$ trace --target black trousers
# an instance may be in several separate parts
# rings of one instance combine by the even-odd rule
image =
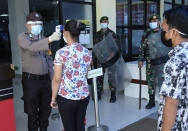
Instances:
[[[39,80],[22,78],[23,93],[23,97],[22,98],[24,101],[24,112],[28,114],[28,130],[31,131],[38,131],[39,126],[40,127],[40,131],[47,131],[47,128],[49,123],[48,119],[50,115],[51,111],[51,109],[50,104],[52,91],[51,86],[51,81],[49,77],[42,79]]]
[[[62,121],[64,126],[64,130],[67,131],[85,131],[84,120],[85,120],[86,112],[87,107],[89,102],[90,96],[82,100],[71,100],[64,98],[60,96],[58,96],[57,99],[58,106]]]

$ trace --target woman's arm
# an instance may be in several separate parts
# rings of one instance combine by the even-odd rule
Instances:
[[[58,107],[56,105],[56,98],[60,85],[61,81],[62,77],[61,79],[62,75],[62,65],[54,65],[54,77],[52,83],[52,97],[51,106],[54,108]]]

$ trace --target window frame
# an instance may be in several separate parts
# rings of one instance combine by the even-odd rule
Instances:
[[[125,27],[125,25],[120,26],[116,26],[116,28],[121,30],[120,36],[122,34],[124,34],[124,30],[127,29],[128,31],[128,54],[127,52],[126,56],[123,56],[125,61],[134,61],[138,59],[138,54],[134,54],[134,56],[132,52],[132,47],[133,43],[132,42],[133,30],[142,30],[146,31],[147,27],[147,4],[148,0],[143,0],[144,4],[144,25],[133,25],[132,22],[132,0],[127,0],[128,4],[128,23]],[[157,13],[160,14],[160,0],[150,0],[148,1],[156,2],[157,6]],[[124,44],[126,44],[125,42]]]
[[[58,4],[59,8],[59,17],[60,15],[59,20],[60,25],[63,25],[64,21],[63,23],[63,15],[64,17],[63,12],[63,8],[62,10],[63,3],[71,3],[76,4],[91,5],[92,7],[92,15],[93,25],[92,23],[93,29],[93,42],[94,44],[94,40],[96,32],[96,0],[91,0],[91,2],[78,1],[70,0],[58,0],[59,2],[59,6]],[[64,43],[64,46],[65,44],[63,40],[61,40],[61,43]],[[89,50],[92,50],[92,48],[89,48]]]
[[[173,8],[176,6],[185,5],[185,0],[181,0],[181,4],[177,4],[176,5],[175,0],[171,0],[171,2],[168,2],[164,0],[164,4],[172,5],[172,9]]]

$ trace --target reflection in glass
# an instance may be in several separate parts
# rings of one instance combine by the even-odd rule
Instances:
[[[144,32],[143,30],[133,30],[132,33],[132,54],[134,55],[139,54],[139,50],[141,42],[142,37]]]
[[[70,19],[77,20],[89,20],[90,30],[90,44],[86,45],[84,45],[88,48],[92,48],[93,42],[93,34],[92,19],[92,5],[81,4],[69,3],[63,2],[62,4],[63,20],[64,24],[66,21],[67,20],[72,20]]]
[[[144,25],[144,1],[142,0],[132,0],[132,25]]]
[[[53,1],[49,0],[50,1],[42,0],[29,0],[29,4],[30,12],[35,11],[41,14],[43,18],[44,22],[43,20],[43,35],[47,37],[52,34],[55,30],[55,28],[58,24],[59,26],[59,13],[58,2],[54,0]],[[56,41],[58,42],[53,42],[55,43],[50,45],[50,46],[52,53],[52,57],[54,58],[56,52],[62,45],[61,41]]]
[[[49,36],[51,33],[55,31],[55,26],[59,24],[59,18],[58,3],[53,1],[45,1],[39,0],[41,1],[35,0],[30,0],[29,2],[30,8],[30,12],[35,11],[36,11],[42,15],[44,22],[43,21],[44,25],[44,34],[45,36]]]
[[[76,1],[79,2],[77,1],[86,2],[92,2],[92,0],[69,0],[72,1]]]
[[[182,0],[175,0],[175,3],[178,4],[182,4]],[[185,1],[186,1],[187,0],[185,0]]]
[[[117,26],[126,25],[128,24],[128,4],[127,0],[121,1],[123,0],[117,0],[116,3],[116,20]]]
[[[121,28],[117,28],[117,44],[119,48],[122,53],[123,57],[124,55],[125,57],[128,52],[128,29]]]
[[[184,3],[184,5],[188,5],[188,0],[185,0]]]
[[[172,4],[172,0],[165,0],[165,2],[171,2]]]
[[[184,3],[186,5],[188,5],[188,0],[185,0]]]
[[[164,10],[167,10],[172,8],[172,5],[170,4],[164,4]]]
[[[152,1],[147,1],[147,22],[149,22],[149,19],[152,15],[157,14],[157,3]],[[148,23],[147,23],[148,24]]]

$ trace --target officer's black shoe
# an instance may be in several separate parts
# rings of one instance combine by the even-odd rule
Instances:
[[[40,131],[47,131],[47,127],[40,127]]]
[[[155,102],[149,102],[145,107],[145,109],[150,109],[154,107],[155,107]]]
[[[151,109],[151,108],[155,107],[155,95],[150,95],[149,98],[150,98],[149,102],[146,106],[145,108],[147,109]]]
[[[116,101],[116,96],[110,98],[110,103],[115,103]]]
[[[116,91],[114,90],[112,90],[111,93],[110,103],[115,103],[116,101]]]
[[[98,92],[98,100],[101,100],[101,92]]]

